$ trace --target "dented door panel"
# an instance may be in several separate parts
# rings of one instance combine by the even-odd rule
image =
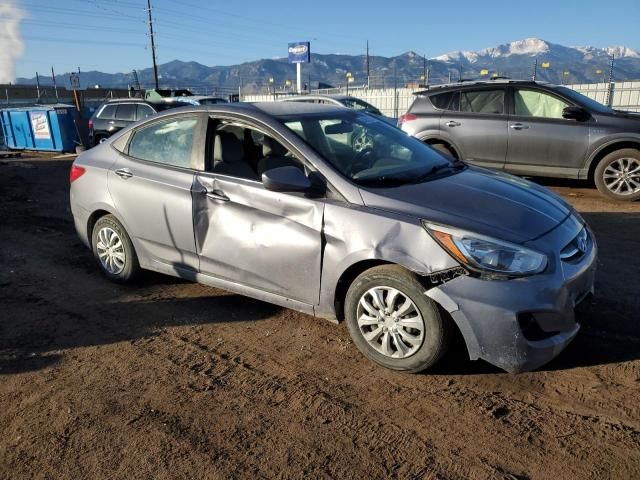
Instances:
[[[259,182],[204,173],[196,176],[193,192],[195,240],[199,257],[201,273],[232,281],[313,305],[318,304],[321,261],[321,233],[324,204],[322,200],[309,199],[300,194],[287,194],[268,191]]]

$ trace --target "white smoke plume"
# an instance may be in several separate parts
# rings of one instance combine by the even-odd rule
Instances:
[[[15,60],[22,55],[24,47],[20,35],[19,25],[24,15],[23,11],[10,1],[4,0],[0,0],[0,84],[6,83],[15,82]]]

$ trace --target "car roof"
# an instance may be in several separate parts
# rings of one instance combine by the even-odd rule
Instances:
[[[188,105],[159,112],[154,118],[174,115],[183,112],[209,112],[222,113],[265,114],[273,117],[293,115],[307,115],[321,113],[343,113],[349,110],[343,107],[335,105],[325,105],[294,102],[257,102],[253,103],[237,102],[235,103],[223,103],[207,105]]]
[[[194,96],[182,97],[172,97],[175,98],[186,98],[191,100],[195,100],[212,99],[227,100],[224,98],[219,96],[201,95],[192,95]]]
[[[280,99],[282,101],[297,101],[311,99],[326,99],[340,101],[357,98],[352,96],[343,94],[308,94],[304,95],[299,95],[291,96]]]
[[[342,106],[332,105],[326,105],[291,101],[289,102],[261,102],[252,104],[257,108],[266,113],[273,116],[290,115],[301,115],[317,113],[325,113],[342,112],[346,109]]]
[[[437,92],[460,89],[461,88],[482,86],[509,85],[522,85],[535,86],[554,87],[556,86],[547,82],[528,80],[518,80],[502,78],[491,80],[479,80],[465,81],[429,86],[428,88],[414,92],[414,95],[426,95]]]
[[[107,99],[105,103],[153,103],[144,99],[138,98],[133,98],[126,97],[122,98],[115,98]]]

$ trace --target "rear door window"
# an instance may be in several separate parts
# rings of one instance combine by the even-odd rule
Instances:
[[[117,105],[106,105],[99,114],[97,118],[104,119],[114,119],[116,111]]]
[[[138,104],[137,107],[137,112],[136,119],[139,120],[143,119],[155,113],[153,109],[149,106],[145,104]]]
[[[503,89],[496,89],[494,90],[464,90],[460,92],[460,112],[487,114],[504,114],[505,94]]]
[[[190,168],[195,130],[198,122],[198,117],[192,116],[188,117],[175,117],[156,122],[143,128],[136,130],[129,145],[128,154],[133,157],[144,160],[186,168]]]
[[[128,104],[122,104],[118,106],[116,114],[116,119],[124,121],[134,121],[136,114],[136,104],[126,103]]]

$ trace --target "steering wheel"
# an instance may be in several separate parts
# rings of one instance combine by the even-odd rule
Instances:
[[[350,174],[353,176],[357,176],[358,173],[368,169],[372,167],[376,160],[374,153],[373,148],[366,148],[357,152],[351,164]]]
[[[374,140],[373,136],[369,134],[364,131],[362,131],[355,134],[351,141],[353,150],[358,153],[368,150],[372,150],[374,147]]]

